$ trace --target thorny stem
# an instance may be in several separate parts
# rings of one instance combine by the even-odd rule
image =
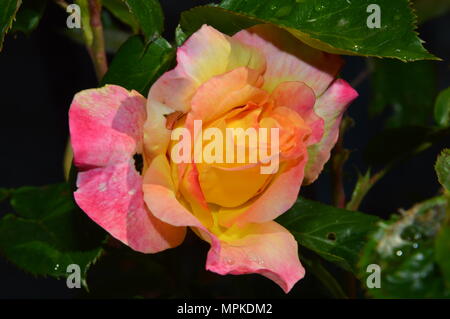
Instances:
[[[344,148],[343,144],[343,140],[345,133],[352,123],[352,119],[348,117],[344,117],[341,122],[339,130],[339,135],[338,140],[332,152],[331,163],[331,175],[333,202],[336,207],[340,208],[344,208],[346,203],[343,178],[343,167],[349,156],[349,151]],[[347,282],[347,293],[349,297],[353,299],[356,298],[356,280],[352,273],[346,274]]]
[[[383,169],[372,176],[368,179],[363,181],[359,186],[358,184],[359,190],[358,192],[354,192],[352,199],[347,203],[346,208],[346,209],[355,211],[358,210],[361,203],[367,194],[376,183],[389,171],[392,166],[392,164],[387,166]]]
[[[338,140],[332,152],[331,165],[331,172],[333,195],[333,202],[336,207],[340,208],[344,208],[346,199],[345,195],[343,179],[343,167],[349,156],[349,151],[344,148],[343,143],[343,138],[345,133],[352,123],[352,121],[349,117],[345,117],[341,122],[339,130],[339,135]]]
[[[65,0],[54,0],[55,3],[59,6],[65,10],[66,10],[69,5]]]
[[[107,70],[107,63],[104,38],[102,21],[101,20],[101,12],[102,8],[100,0],[89,0],[90,23],[92,30],[93,34],[93,38],[92,45],[88,49],[90,53],[99,82],[103,77]]]
[[[88,0],[88,5],[90,21],[90,25],[92,29],[93,39],[90,46],[86,40],[86,46],[94,66],[98,81],[101,80],[107,71],[107,62],[103,29],[101,18],[102,7],[101,0]],[[73,154],[69,138],[64,158],[64,168],[66,180],[69,176],[70,166],[72,164]],[[55,0],[56,3],[63,8],[66,9],[68,5],[64,0]]]

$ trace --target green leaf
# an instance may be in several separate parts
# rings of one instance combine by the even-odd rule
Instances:
[[[379,298],[450,298],[450,290],[446,288],[442,279],[443,275],[439,266],[435,260],[435,240],[446,214],[447,200],[441,196],[416,205],[406,212],[402,212],[402,216],[394,215],[390,221],[380,222],[375,232],[370,236],[359,264],[361,281],[365,282],[368,275],[367,266],[373,264],[380,266],[381,272],[381,287],[368,289],[369,295]],[[448,255],[448,248],[445,253]]]
[[[23,3],[20,8],[16,15],[15,21],[12,27],[12,31],[19,31],[28,34],[32,32],[38,25],[41,18],[45,10],[47,0],[23,0]]]
[[[134,89],[146,96],[151,85],[161,74],[167,70],[172,63],[175,56],[175,51],[169,43],[164,38],[158,38],[146,46],[139,36],[133,36],[124,43],[117,53],[110,66],[108,71],[102,80],[100,85],[111,84],[120,85],[130,90]]]
[[[364,156],[367,163],[372,166],[377,165],[381,165],[383,166],[405,160],[427,149],[435,143],[450,137],[450,128],[440,129],[430,127],[412,126],[388,129],[374,137],[369,143],[364,153]]]
[[[122,0],[103,0],[102,5],[114,15],[118,19],[125,24],[131,27],[133,33],[137,33],[139,30],[139,22],[135,16],[130,10],[129,6]]]
[[[4,38],[6,34],[10,29],[13,22],[15,16],[22,2],[21,0],[2,0],[0,3],[0,51],[2,50]]]
[[[289,211],[278,218],[277,221],[291,232],[297,240],[301,246],[305,246],[327,260],[334,263],[347,270],[351,271],[355,271],[359,253],[361,249],[364,245],[367,234],[374,229],[376,223],[379,219],[377,217],[337,208],[306,199],[300,198],[293,207]]]
[[[162,9],[160,4],[158,0],[125,0],[129,7],[129,8],[139,22],[141,28],[147,40],[150,40],[159,35],[163,32],[164,24],[164,17]]]
[[[73,201],[70,189],[68,184],[57,184],[40,188],[34,187],[23,187],[12,191],[11,204],[16,214],[7,214],[0,221],[0,252],[8,259],[22,269],[34,275],[52,276],[58,278],[68,276],[67,266],[71,264],[78,264],[82,271],[82,278],[84,285],[88,267],[98,259],[102,251],[101,244],[105,237],[105,233],[77,208]]]
[[[436,164],[435,163],[435,168],[440,184],[444,187],[449,191],[450,191],[450,149],[444,149],[438,158]]]
[[[272,0],[266,1],[256,0],[224,0],[220,7],[211,6],[197,7],[182,14],[181,25],[186,32],[193,32],[203,24],[209,24],[223,32],[230,34],[253,25],[263,23],[271,23],[289,31],[295,36],[307,44],[322,51],[339,54],[396,58],[405,61],[412,61],[426,59],[438,59],[425,50],[415,31],[415,17],[409,5],[408,0],[380,0],[376,2],[381,7],[381,27],[370,29],[367,25],[367,20],[371,13],[367,12],[368,6],[374,2],[370,0]]]
[[[386,124],[389,127],[396,127],[418,125],[426,125],[430,122],[433,112],[433,102],[437,94],[435,65],[430,61],[420,61],[407,64],[399,61],[391,60],[374,60],[374,72],[372,78],[372,86],[373,98],[369,109],[372,116],[381,114],[389,105],[391,114]]]
[[[441,91],[436,100],[434,112],[434,117],[437,124],[442,127],[446,127],[450,126],[450,87],[445,90]]]

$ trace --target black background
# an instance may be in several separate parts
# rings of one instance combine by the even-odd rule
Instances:
[[[27,185],[43,185],[63,181],[62,159],[68,136],[68,125],[67,112],[74,94],[80,90],[95,87],[97,83],[91,62],[85,48],[68,39],[61,32],[65,27],[66,13],[50,2],[38,29],[29,36],[19,34],[7,36],[3,50],[0,54],[0,104],[1,108],[0,123],[1,158],[0,187],[12,188]],[[395,169],[379,182],[369,194],[361,207],[361,211],[385,217],[401,208],[409,208],[413,203],[434,196],[438,189],[433,165],[439,151],[449,143],[441,143]],[[349,195],[354,184],[357,170],[364,172],[367,167],[363,160],[362,152],[370,139],[382,130],[383,119],[369,119],[367,109],[371,97],[370,88],[370,78],[357,87],[360,96],[350,107],[348,113],[357,123],[346,135],[345,147],[353,151],[346,167],[346,190]],[[66,288],[64,280],[60,281],[49,278],[34,278],[13,266],[0,256],[0,298],[64,298],[73,296],[74,292]],[[450,86],[450,36],[450,14],[423,24],[419,30],[421,38],[428,42],[424,45],[433,53],[447,61],[437,63],[439,90]],[[207,1],[185,0],[161,0],[167,20],[165,37],[172,41],[175,27],[178,22],[180,12],[196,5],[207,3]],[[330,192],[329,174],[325,171],[316,183],[303,191],[303,195],[328,203],[331,199]],[[365,66],[364,58],[346,57],[347,62],[341,76],[351,83]],[[199,256],[205,259],[207,247]]]

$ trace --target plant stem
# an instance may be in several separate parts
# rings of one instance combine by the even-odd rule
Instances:
[[[349,117],[345,117],[341,122],[339,130],[339,135],[338,140],[332,152],[331,165],[331,172],[333,195],[333,202],[336,207],[340,208],[344,208],[346,200],[345,195],[343,177],[343,167],[348,158],[349,151],[344,148],[343,143],[343,138],[346,131],[352,123],[352,121]]]
[[[388,165],[382,170],[370,177],[370,172],[367,172],[366,175],[359,178],[354,190],[351,200],[346,204],[346,209],[355,211],[359,209],[360,204],[367,194],[376,183],[388,172],[392,165]]]
[[[369,58],[366,62],[367,65],[365,69],[364,69],[351,81],[350,85],[354,88],[358,87],[361,84],[365,81],[367,77],[373,73],[374,69],[374,65],[373,61]]]
[[[344,148],[343,139],[346,132],[353,122],[351,118],[346,116],[342,120],[339,129],[339,136],[335,146],[332,151],[331,164],[331,175],[333,203],[337,208],[344,208],[346,204],[346,200],[344,188],[344,183],[343,179],[344,175],[343,170],[344,165],[347,160],[350,152]],[[356,298],[356,280],[352,273],[346,273],[347,283],[347,291],[348,297],[352,299]]]
[[[93,39],[90,45],[86,39],[86,46],[94,66],[98,82],[102,79],[108,68],[105,47],[103,28],[101,17],[102,7],[101,0],[88,0],[89,18],[89,22],[92,29],[92,35]],[[73,158],[73,153],[70,142],[70,137],[66,147],[63,164],[66,180],[68,180],[68,173],[69,173]],[[63,0],[55,0],[56,3],[63,7],[67,7],[67,3]]]
[[[104,38],[102,21],[101,20],[101,14],[102,8],[100,0],[88,0],[90,17],[90,24],[92,29],[93,37],[92,45],[88,49],[92,59],[98,80],[100,81],[103,77],[107,70],[107,63]]]
[[[65,0],[54,0],[55,4],[56,4],[65,10],[66,10],[69,5]]]

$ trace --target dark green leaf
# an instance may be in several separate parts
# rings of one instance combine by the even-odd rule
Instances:
[[[281,216],[277,221],[291,232],[297,240],[301,246],[304,246],[320,255],[327,260],[337,264],[343,268],[350,271],[354,271],[358,260],[360,250],[364,245],[367,234],[374,229],[376,223],[379,219],[377,217],[337,208],[306,199],[300,198],[293,207],[286,213]]]
[[[3,188],[0,188],[0,202],[4,201],[6,199],[10,196],[11,190]]]
[[[384,166],[396,162],[405,160],[429,148],[434,143],[450,137],[450,128],[439,129],[428,127],[413,126],[409,127],[404,127],[388,129],[379,134],[369,142],[364,154],[366,162],[370,165],[380,165]]]
[[[137,19],[143,32],[147,39],[152,39],[162,33],[164,25],[164,18],[162,9],[158,0],[125,0],[129,7],[131,11]]]
[[[438,158],[436,164],[435,163],[435,168],[440,184],[448,190],[450,191],[450,149],[444,149]]]
[[[446,286],[450,289],[450,226],[446,223],[441,229],[436,239],[435,244],[435,259],[438,264],[446,282]]]
[[[377,264],[381,270],[381,288],[367,289],[370,295],[380,298],[450,298],[450,290],[446,288],[442,279],[443,275],[438,265],[435,261],[435,240],[445,216],[447,202],[445,198],[439,197],[417,205],[405,212],[401,216],[395,215],[390,221],[380,222],[377,229],[371,236],[364,250],[360,263],[360,273],[363,284],[371,273],[367,273],[367,265]]]
[[[139,29],[139,23],[137,19],[133,13],[131,13],[130,9],[126,3],[122,0],[103,0],[102,5],[114,15],[118,19],[122,22],[131,27],[133,33],[137,33]]]
[[[407,64],[399,61],[391,60],[374,60],[374,72],[372,78],[373,99],[370,108],[371,115],[379,115],[389,106],[391,115],[385,124],[389,127],[395,127],[417,125],[426,125],[430,122],[433,112],[433,102],[437,94],[435,79],[436,75],[433,62],[429,61],[421,61]]]
[[[438,96],[435,105],[434,114],[435,120],[438,125],[442,127],[446,127],[450,126],[450,88],[447,88],[447,89],[441,92]]]
[[[38,25],[41,18],[44,12],[48,0],[24,0],[19,10],[16,15],[15,21],[12,27],[12,31],[20,31],[26,34],[28,34],[34,30]]]
[[[67,276],[67,266],[71,264],[78,264],[82,271],[82,280],[85,281],[87,271],[90,265],[97,260],[101,253],[101,244],[105,237],[105,233],[97,226],[82,212],[74,204],[68,184],[58,184],[40,188],[32,187],[25,187],[12,191],[11,204],[16,214],[8,214],[0,220],[0,251],[7,258],[25,271],[35,275],[53,276],[58,278]]]
[[[261,21],[242,15],[237,14],[221,8],[212,6],[200,6],[184,12],[181,14],[180,25],[184,32],[189,35],[199,29],[204,23],[212,26],[224,33],[231,35],[239,31],[261,23]]]
[[[151,85],[164,71],[166,71],[173,61],[175,55],[175,51],[169,43],[162,38],[158,38],[146,46],[139,36],[133,36],[127,40],[118,51],[101,83],[102,85],[109,84],[115,84],[120,85],[128,89],[134,89],[146,96]]]
[[[367,20],[371,13],[367,12],[368,5],[375,3],[371,0],[270,0],[266,1],[256,0],[224,0],[220,7],[209,6],[196,8],[184,13],[181,22],[183,29],[188,32],[193,32],[203,24],[209,24],[223,32],[232,33],[249,26],[261,23],[271,23],[286,29],[302,41],[315,48],[332,53],[341,54],[397,58],[404,61],[410,61],[436,58],[424,49],[421,41],[414,30],[415,17],[409,5],[408,0],[380,0],[376,2],[381,8],[381,27],[370,29],[367,25]]]
[[[11,27],[15,16],[21,4],[21,0],[2,0],[0,3],[0,52],[2,49],[3,43],[5,35]]]

